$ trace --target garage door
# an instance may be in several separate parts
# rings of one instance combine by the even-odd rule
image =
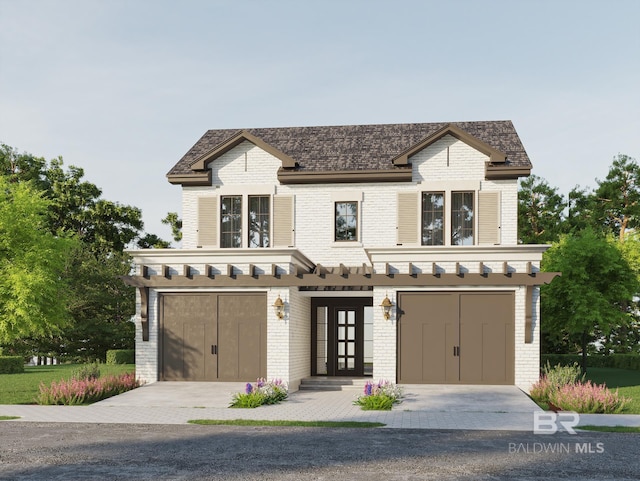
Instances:
[[[266,376],[266,322],[267,306],[265,294],[249,294],[195,293],[183,294],[172,293],[161,295],[159,299],[159,311],[161,334],[161,354],[160,379],[168,381],[249,381]]]
[[[514,384],[514,292],[405,292],[398,294],[399,319],[398,324],[398,380],[402,383],[510,384]]]

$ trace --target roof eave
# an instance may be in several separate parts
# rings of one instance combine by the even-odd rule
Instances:
[[[187,174],[167,174],[167,178],[170,183],[174,185],[191,186],[212,186],[212,172],[209,168],[209,170]]]
[[[485,176],[486,180],[495,180],[516,179],[522,177],[528,177],[531,173],[531,167],[517,167],[501,165],[490,165],[488,162],[485,168]]]
[[[318,184],[341,183],[377,183],[400,182],[411,182],[413,178],[411,169],[358,170],[323,172],[288,171],[284,169],[279,169],[278,174],[278,179],[281,184]]]

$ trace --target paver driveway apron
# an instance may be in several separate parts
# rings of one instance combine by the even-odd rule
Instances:
[[[254,409],[232,409],[228,407],[233,393],[244,391],[245,383],[157,382],[89,406],[81,407],[51,406],[0,406],[0,414],[22,416],[22,421],[41,421],[120,423],[182,424],[191,419],[236,419],[364,421],[384,422],[389,428],[514,430],[531,431],[533,427],[533,412],[540,409],[528,396],[514,386],[448,385],[404,385],[404,400],[391,411],[363,411],[352,403],[360,393],[360,389],[327,392],[299,391],[290,394],[288,400],[276,405],[264,406]]]

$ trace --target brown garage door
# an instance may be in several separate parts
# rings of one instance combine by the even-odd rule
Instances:
[[[169,293],[160,295],[159,307],[161,334],[161,362],[160,371],[162,380],[171,381],[247,381],[266,376],[266,294],[179,293]]]
[[[398,294],[398,306],[400,315],[398,325],[398,360],[399,382],[408,383],[510,384],[514,384],[514,292],[405,292]]]

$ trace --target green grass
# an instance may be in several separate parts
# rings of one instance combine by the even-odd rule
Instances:
[[[11,420],[20,419],[20,417],[18,416],[0,416],[0,421]]]
[[[607,387],[613,390],[617,388],[621,396],[631,399],[622,412],[622,414],[640,414],[640,371],[609,368],[587,368],[587,378],[595,383],[600,384],[605,383]]]
[[[0,374],[0,404],[35,404],[35,399],[38,394],[41,381],[46,385],[50,385],[52,381],[58,381],[71,378],[74,370],[81,366],[77,364],[62,364],[64,365],[40,366],[33,366],[25,367],[25,372],[16,374]],[[122,365],[100,364],[101,376],[110,375],[116,375],[124,373],[132,372],[136,369],[134,365]]]
[[[189,420],[188,423],[202,425],[219,425],[242,426],[282,426],[305,427],[319,427],[342,428],[365,428],[384,427],[385,423],[369,422],[358,422],[352,421],[344,422],[322,421],[296,421],[274,420],[250,420],[244,419],[224,420],[198,419],[196,420]]]
[[[584,426],[580,426],[576,429],[582,430],[604,432],[629,433],[640,433],[640,427],[626,426],[618,426],[620,425],[612,426],[604,426],[586,425]]]

